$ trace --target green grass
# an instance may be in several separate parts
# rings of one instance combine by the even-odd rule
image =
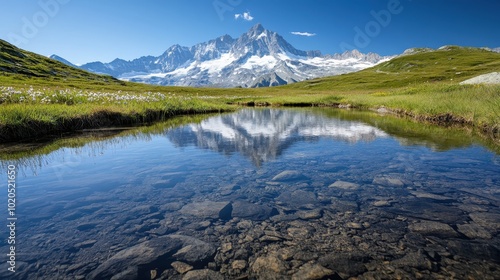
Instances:
[[[192,114],[233,110],[245,105],[268,106],[349,106],[367,109],[385,107],[391,111],[420,120],[446,124],[452,123],[477,128],[499,139],[500,121],[500,86],[487,86],[459,85],[460,81],[482,74],[500,70],[500,54],[478,49],[452,47],[444,50],[425,52],[399,57],[371,68],[354,73],[306,81],[281,87],[253,89],[232,89],[167,87],[125,82],[107,76],[97,75],[69,67],[59,62],[19,49],[0,40],[0,141],[12,141],[81,129],[107,126],[136,125],[165,119],[178,114]]]

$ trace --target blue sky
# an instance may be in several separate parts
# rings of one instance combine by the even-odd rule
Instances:
[[[2,0],[0,14],[0,38],[28,50],[45,55],[57,54],[76,64],[97,61],[108,62],[116,58],[133,59],[145,55],[159,55],[173,44],[189,46],[227,34],[236,38],[257,23],[261,23],[266,28],[279,33],[296,48],[304,50],[319,50],[326,54],[337,53],[349,48],[356,48],[363,52],[376,52],[383,55],[398,54],[411,47],[438,47],[449,44],[483,47],[500,47],[500,21],[498,15],[500,8],[500,1],[492,0],[312,0],[305,1],[293,0],[284,1],[268,0],[115,0]]]

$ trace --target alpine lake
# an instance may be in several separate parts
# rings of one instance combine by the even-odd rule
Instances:
[[[434,126],[378,113],[324,108],[302,109],[247,108],[228,114],[180,117],[145,127],[92,130],[38,143],[0,145],[0,164],[3,193],[0,216],[6,225],[0,232],[2,261],[0,268],[0,279],[439,279],[500,279],[500,148],[498,144],[467,130]],[[8,170],[16,169],[14,215],[8,213],[7,196]],[[15,272],[10,271],[9,256],[12,244],[7,242],[14,232],[15,242]],[[15,231],[9,230],[9,216],[15,216]]]

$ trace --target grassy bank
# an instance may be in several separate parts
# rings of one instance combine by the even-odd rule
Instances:
[[[208,99],[192,97],[187,95],[179,96],[172,93],[148,92],[98,92],[86,90],[42,88],[17,89],[12,87],[0,87],[0,142],[9,142],[24,139],[36,138],[84,129],[118,126],[140,125],[167,119],[173,116],[181,115],[206,113],[233,110],[231,106]]]
[[[126,91],[111,88],[101,91],[51,87],[0,87],[0,141],[6,142],[39,137],[83,129],[115,126],[138,125],[166,119],[172,116],[236,110],[239,106],[318,106],[351,107],[367,109],[379,109],[423,121],[427,121],[444,125],[452,124],[477,128],[485,133],[498,138],[500,127],[500,86],[472,85],[458,85],[451,83],[413,85],[401,88],[380,90],[346,91],[312,90],[283,87],[264,89],[219,89],[161,88],[161,91],[148,91],[159,87],[142,85],[135,89]]]

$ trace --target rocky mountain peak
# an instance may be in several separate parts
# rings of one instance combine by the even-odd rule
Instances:
[[[262,24],[259,23],[255,25],[246,33],[251,37],[253,37],[258,36],[266,31]]]

